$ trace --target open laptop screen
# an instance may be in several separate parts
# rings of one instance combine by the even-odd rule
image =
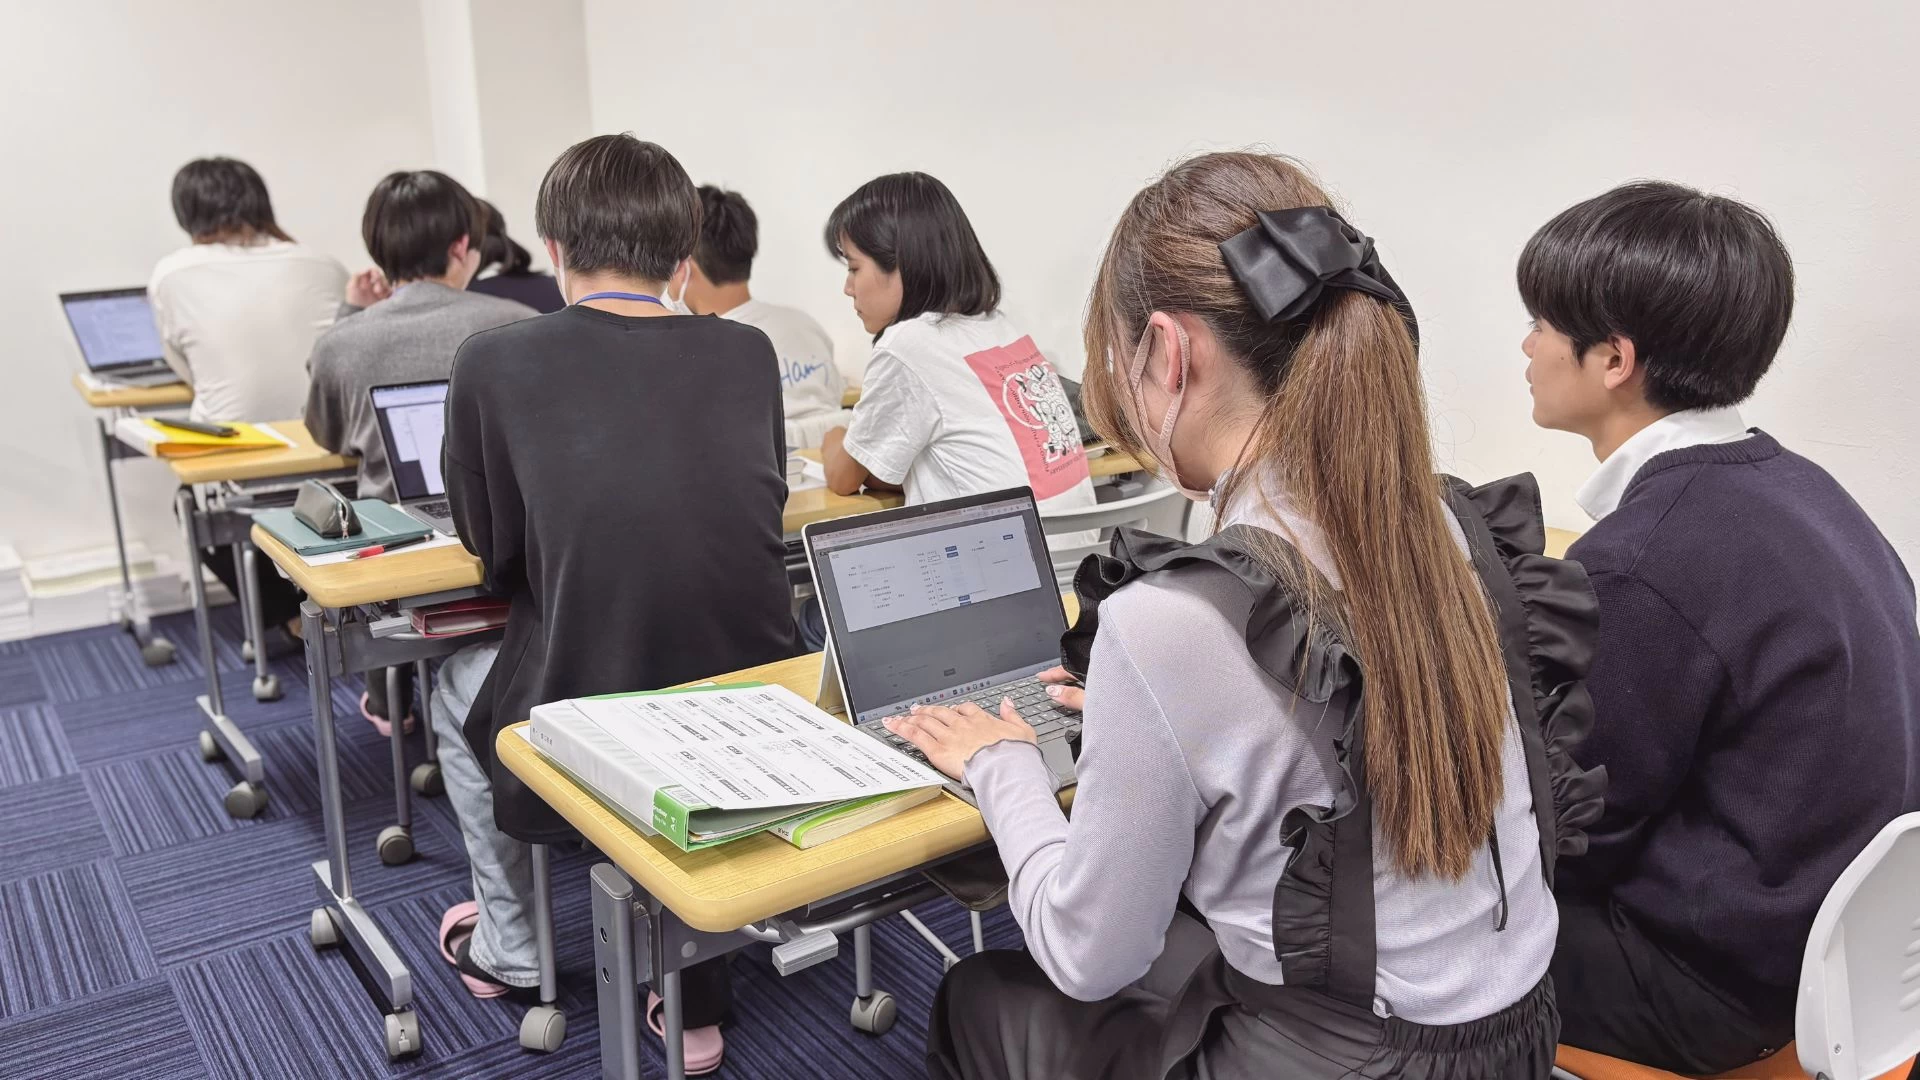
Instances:
[[[909,705],[964,698],[981,689],[1035,674],[1058,663],[1065,618],[1032,494],[1024,488],[812,526],[807,532],[816,582],[843,675],[848,714],[859,724],[901,712]]]
[[[133,288],[61,295],[62,305],[89,371],[99,372],[137,366],[151,366],[163,362],[163,349],[145,289]]]
[[[442,466],[447,380],[373,388],[371,395],[399,501],[406,501],[443,495],[446,489]]]

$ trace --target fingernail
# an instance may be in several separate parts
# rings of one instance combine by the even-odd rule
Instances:
[[[1012,701],[1011,697],[1003,697],[1001,704],[1002,708],[1010,707],[1012,705]]]
[[[1056,685],[1051,685],[1046,688],[1046,692],[1050,697],[1057,698],[1061,697],[1063,693],[1063,688]]]

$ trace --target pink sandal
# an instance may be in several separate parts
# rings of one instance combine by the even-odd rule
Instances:
[[[364,718],[369,721],[382,737],[391,737],[391,722],[371,712],[369,706],[369,695],[363,692],[359,700],[359,708]],[[410,734],[415,730],[416,720],[412,713],[408,713],[403,722],[403,734]]]
[[[444,959],[458,971],[465,987],[472,996],[479,999],[491,999],[505,995],[510,990],[506,985],[477,977],[461,969],[461,955],[470,941],[478,916],[477,902],[469,901],[451,906],[443,916],[439,932],[440,952]]]
[[[717,1070],[723,1062],[724,1042],[720,1027],[715,1025],[683,1030],[683,1055],[686,1075],[691,1076],[707,1075]],[[647,1008],[647,1024],[656,1036],[664,1038],[664,1027],[662,1017],[664,1002],[657,993],[649,991]]]

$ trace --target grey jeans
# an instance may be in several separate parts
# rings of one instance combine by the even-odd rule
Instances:
[[[435,680],[431,710],[446,793],[461,827],[471,870],[473,894],[480,910],[468,954],[473,964],[505,985],[533,988],[539,984],[538,954],[532,917],[533,885],[529,845],[505,835],[495,825],[492,785],[488,774],[475,757],[462,728],[500,647],[496,641],[463,648],[444,661]]]

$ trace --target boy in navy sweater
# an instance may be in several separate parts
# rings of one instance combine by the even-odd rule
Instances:
[[[1555,885],[1563,914],[1553,971],[1567,1044],[1686,1074],[1714,1074],[1755,1061],[1791,1041],[1799,965],[1814,915],[1841,870],[1891,818],[1920,807],[1920,645],[1913,582],[1893,549],[1847,492],[1820,467],[1743,424],[1737,411],[1770,366],[1792,315],[1793,269],[1767,219],[1748,206],[1670,183],[1628,184],[1563,212],[1529,240],[1518,265],[1519,292],[1535,324],[1525,343],[1536,424],[1588,437],[1601,464],[1577,498],[1596,524],[1569,552],[1587,568],[1600,602],[1600,638],[1588,685],[1596,706],[1595,730],[1575,757],[1608,772],[1607,806],[1585,857],[1562,860]]]

